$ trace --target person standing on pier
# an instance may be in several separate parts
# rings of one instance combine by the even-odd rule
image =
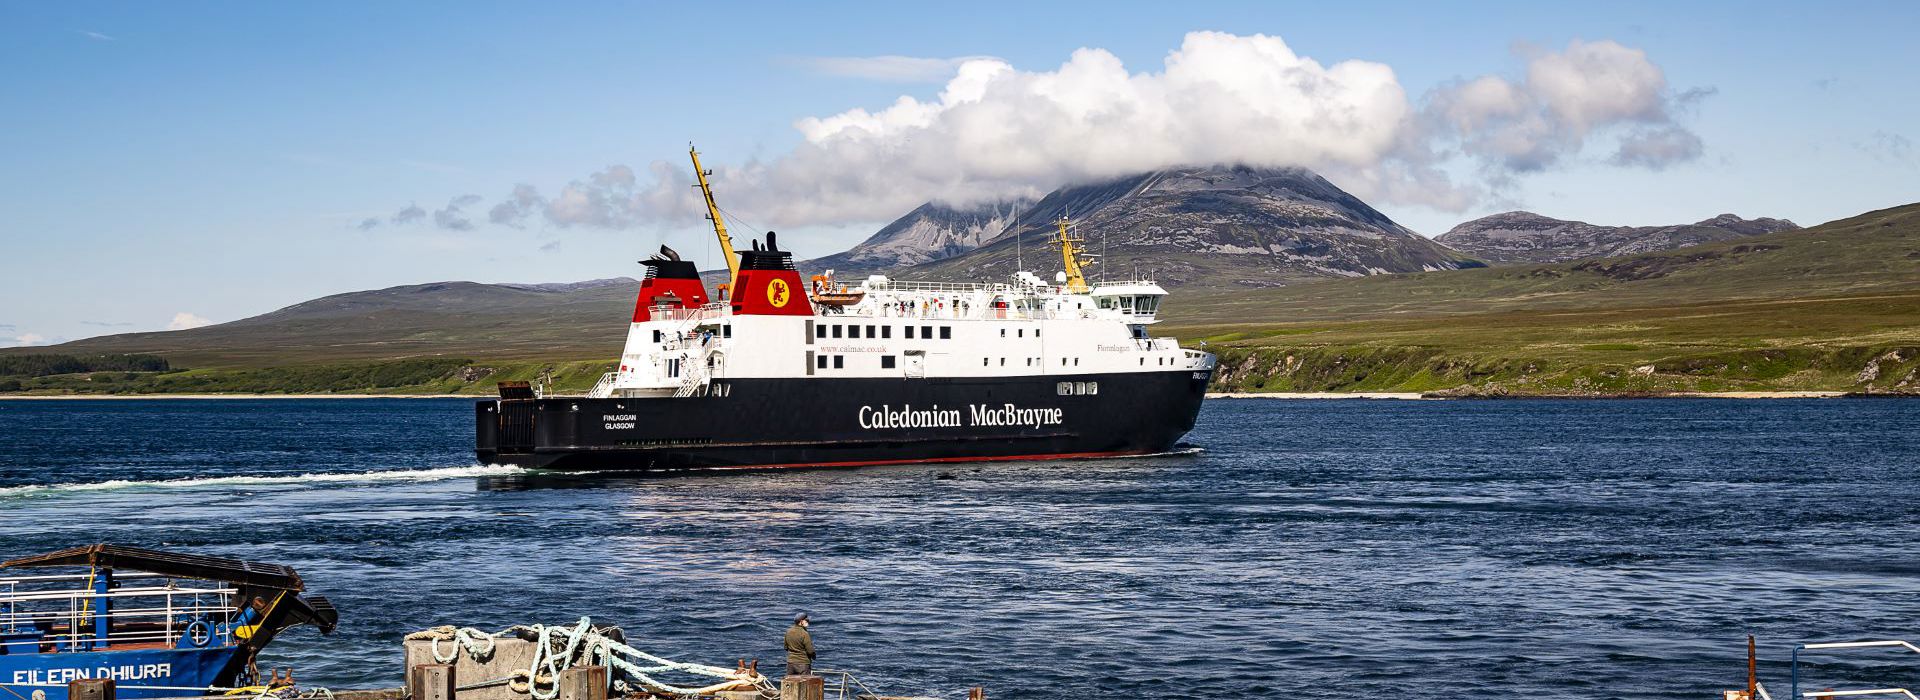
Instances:
[[[815,654],[815,649],[809,630],[809,616],[805,613],[799,613],[792,626],[786,631],[784,643],[787,654],[787,675],[810,675]]]

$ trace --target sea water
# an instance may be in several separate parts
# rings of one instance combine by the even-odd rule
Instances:
[[[399,637],[432,625],[571,624],[582,616],[622,626],[635,646],[663,656],[730,666],[742,656],[778,669],[781,633],[796,611],[811,613],[821,667],[853,670],[884,693],[956,696],[983,684],[991,697],[1430,697],[1705,698],[1745,683],[1745,635],[1758,635],[1762,678],[1783,698],[1790,645],[1811,641],[1919,638],[1920,590],[1920,401],[1696,400],[1462,402],[1221,400],[1206,404],[1186,454],[1154,458],[627,477],[555,475],[473,463],[471,403],[457,400],[209,400],[0,401],[0,556],[16,556],[100,540],[289,564],[341,610],[340,630],[328,638],[303,628],[280,637],[261,665],[293,667],[302,682],[356,688],[400,685]],[[1920,654],[1881,650],[1810,657],[1802,688],[1920,687]]]

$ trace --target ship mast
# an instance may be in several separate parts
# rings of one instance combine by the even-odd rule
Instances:
[[[1078,246],[1084,239],[1070,229],[1068,218],[1063,216],[1058,221],[1058,234],[1053,242],[1060,247],[1067,281],[1067,293],[1085,293],[1090,290],[1085,280],[1082,270],[1083,261]]]
[[[723,258],[729,270],[728,290],[731,291],[739,271],[739,262],[707,178],[713,171],[701,169],[697,151],[690,145],[689,152],[698,181],[698,186],[702,191],[708,211],[708,215],[721,249]]]

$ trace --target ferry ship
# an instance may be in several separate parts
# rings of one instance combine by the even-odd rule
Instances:
[[[709,292],[696,265],[663,246],[645,265],[621,360],[585,397],[539,396],[525,383],[502,383],[499,397],[476,403],[476,456],[481,462],[563,470],[648,470],[846,466],[1142,455],[1169,451],[1192,428],[1217,362],[1214,356],[1149,333],[1167,290],[1147,279],[1089,282],[1082,238],[1064,218],[1052,240],[1061,265],[1051,282],[1023,269],[1007,282],[970,283],[910,282],[875,274],[850,285],[829,272],[804,280],[772,231],[736,253],[697,152],[689,152],[730,279]]]
[[[312,623],[324,634],[333,631],[339,615],[325,597],[302,594],[304,583],[293,569],[278,565],[158,551],[101,543],[0,562],[0,569],[49,571],[35,575],[0,575],[0,699],[67,700],[69,683],[82,679],[112,679],[118,698],[174,698],[223,693],[259,683],[254,657],[284,628]]]

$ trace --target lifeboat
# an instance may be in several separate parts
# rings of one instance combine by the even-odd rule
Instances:
[[[833,273],[830,269],[826,274],[811,276],[812,293],[810,296],[813,301],[824,306],[842,307],[857,304],[866,297],[866,292],[861,290],[849,290],[844,284],[836,285],[833,281]]]

